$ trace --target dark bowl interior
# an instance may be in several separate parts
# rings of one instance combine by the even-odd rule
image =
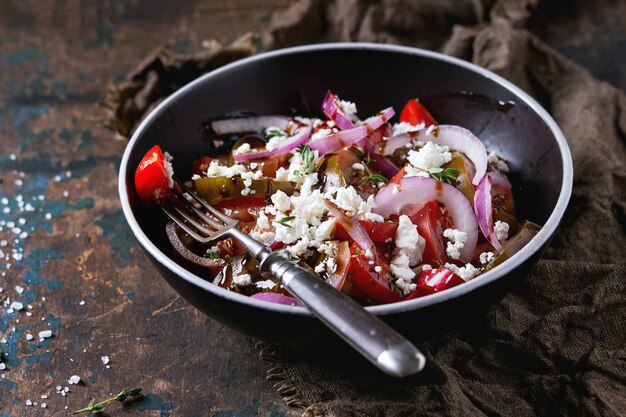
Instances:
[[[191,271],[183,269],[170,258],[171,251],[164,232],[164,216],[157,210],[147,208],[137,201],[133,186],[134,171],[145,152],[156,143],[174,156],[174,169],[179,177],[187,179],[192,162],[198,157],[210,153],[212,146],[203,129],[208,118],[233,112],[248,111],[259,114],[291,114],[295,109],[320,117],[323,97],[328,89],[356,103],[361,116],[366,117],[390,105],[398,112],[409,98],[418,96],[440,123],[459,125],[469,129],[483,141],[489,150],[495,150],[508,160],[519,217],[545,225],[543,230],[525,249],[496,269],[466,284],[443,293],[406,303],[374,307],[373,311],[400,327],[422,314],[432,314],[434,310],[453,311],[464,304],[485,305],[502,295],[538,258],[560,221],[571,192],[571,159],[566,142],[555,123],[539,105],[518,89],[492,73],[455,59],[417,49],[380,45],[356,44],[328,44],[290,49],[257,56],[228,66],[208,74],[176,93],[152,113],[137,130],[128,146],[121,168],[120,191],[125,214],[138,240],[172,286],[196,306],[209,315],[253,336],[286,342],[309,339],[322,328],[304,309],[270,305],[228,292],[205,282]],[[278,321],[281,331],[275,328]]]

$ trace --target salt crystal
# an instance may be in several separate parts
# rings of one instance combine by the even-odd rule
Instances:
[[[44,394],[43,394],[39,397],[42,399],[47,399],[48,397],[48,395]]]
[[[32,402],[30,399],[27,399],[25,402],[26,405],[28,406],[32,406],[33,403]]]
[[[80,304],[81,306],[85,304],[85,302],[86,301],[82,300],[79,302],[79,306]]]
[[[44,402],[41,403],[41,408],[46,408],[47,406],[48,405]]]
[[[79,383],[81,379],[78,375],[74,375],[70,377],[68,381],[69,384],[73,384],[75,385]],[[69,388],[65,387],[67,388],[66,392],[69,391]]]
[[[10,306],[10,308],[16,311],[19,311],[23,309],[23,304],[17,301],[13,301]]]
[[[101,360],[104,365],[107,365],[109,362],[109,357],[107,356],[103,356],[102,355]]]
[[[18,285],[16,287],[15,285],[15,290],[19,296],[20,295],[23,293],[24,289],[24,288]]]
[[[5,370],[6,368],[6,364],[4,363],[0,363],[0,370]]]
[[[29,333],[27,333],[26,336],[26,340],[30,341],[31,340],[33,339],[33,335]]]
[[[50,338],[52,335],[52,331],[50,330],[43,330],[45,331],[41,331],[38,333],[40,340],[42,340],[48,338]]]

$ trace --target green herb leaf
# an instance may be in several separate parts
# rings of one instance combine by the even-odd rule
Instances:
[[[427,171],[431,178],[444,182],[451,184],[455,181],[458,174],[459,170],[452,168],[445,168],[447,169],[439,168],[432,168]]]
[[[280,129],[276,128],[270,128],[265,131],[265,136],[267,140],[269,140],[275,137],[284,137],[288,136],[286,132]]]
[[[277,221],[277,222],[283,226],[291,228],[291,225],[287,223],[296,218],[294,217],[296,216],[287,216]]]
[[[361,160],[364,165],[370,165],[373,161],[373,159],[367,154],[364,151],[357,147],[352,147],[351,149],[353,153],[355,153]]]
[[[90,413],[97,414],[102,413],[105,409],[105,405],[112,402],[117,401],[122,402],[130,396],[133,397],[139,396],[143,388],[125,388],[117,393],[116,396],[109,398],[98,403],[90,403],[85,407],[79,410],[73,411],[73,414],[84,413]]]
[[[361,179],[361,184],[368,182],[372,184],[377,184],[381,182],[385,183],[389,180],[387,178],[380,174],[371,174],[366,176]]]
[[[296,175],[303,177],[314,172],[315,166],[314,162],[315,158],[314,152],[306,145],[305,145],[298,148],[301,155],[302,163],[301,169],[296,172]]]
[[[219,251],[212,251],[204,254],[203,255],[204,258],[213,259],[219,259],[220,253]]]

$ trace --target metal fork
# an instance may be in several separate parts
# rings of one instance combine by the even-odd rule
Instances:
[[[173,189],[174,201],[162,206],[165,213],[197,242],[205,244],[230,237],[239,241],[258,262],[260,271],[270,273],[297,299],[326,325],[381,370],[396,377],[410,376],[422,370],[425,364],[425,357],[414,345],[381,320],[368,312],[360,305],[349,297],[327,284],[316,275],[294,264],[280,252],[272,252],[268,247],[244,233],[237,228],[239,221],[231,218],[218,211],[174,177],[174,180],[181,190]]]

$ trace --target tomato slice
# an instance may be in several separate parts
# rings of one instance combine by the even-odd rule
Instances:
[[[406,171],[403,166],[393,177],[392,177],[388,183],[389,184],[398,182],[401,179],[406,176]]]
[[[412,205],[404,207],[401,214],[406,214],[417,227],[419,233],[425,240],[425,248],[422,257],[422,262],[433,265],[443,265],[447,260],[443,231],[451,226],[451,221],[444,211],[440,208],[438,203],[434,201],[430,201],[423,205]]]
[[[149,205],[161,204],[166,198],[169,193],[169,187],[170,179],[166,167],[167,162],[159,146],[155,145],[143,157],[136,170],[134,179],[136,192],[141,201]]]
[[[207,156],[202,156],[196,160],[192,165],[191,175],[204,175],[213,159]]]
[[[243,197],[237,197],[227,198],[214,205],[215,208],[231,218],[244,222],[255,222],[258,217],[259,211],[267,205],[266,197],[262,196],[245,196]]]
[[[400,115],[399,121],[402,122],[408,123],[415,126],[421,124],[419,123],[424,123],[426,127],[439,124],[436,121],[426,108],[421,104],[417,98],[409,100],[404,107]]]
[[[394,240],[398,225],[397,223],[387,222],[376,222],[368,220],[359,220],[359,221],[374,243],[387,243],[386,241],[390,239]],[[342,222],[337,222],[334,238],[352,243],[353,239],[349,235],[341,223]]]
[[[445,290],[464,283],[465,281],[451,271],[445,268],[440,268],[424,271],[421,273],[417,280],[417,289],[406,297],[405,300],[412,299],[431,294]]]
[[[372,259],[366,257],[364,251],[360,248],[358,244],[354,243],[350,247],[350,263],[348,267],[348,279],[352,285],[364,299],[375,304],[385,304],[399,301],[402,299],[400,295],[392,289],[389,272],[389,266],[383,256],[379,256],[378,265],[369,265]],[[376,271],[376,266],[382,267],[381,273]]]

